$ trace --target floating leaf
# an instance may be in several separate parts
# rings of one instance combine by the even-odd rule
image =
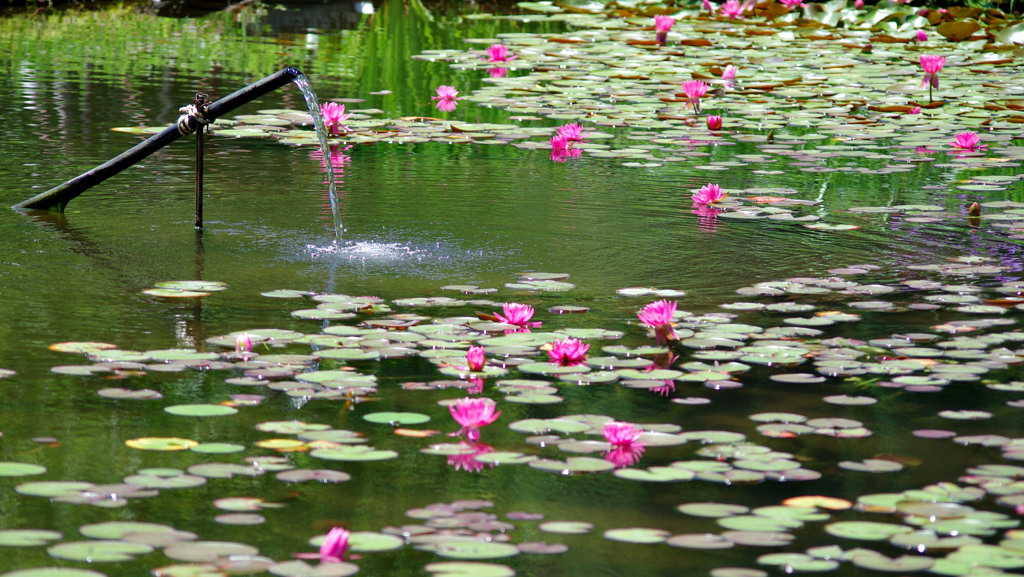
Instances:
[[[301,560],[292,560],[273,564],[267,568],[268,573],[281,577],[348,577],[359,572],[359,566],[348,562],[333,563],[323,563],[313,566]]]
[[[609,540],[640,544],[654,544],[663,542],[672,534],[667,531],[661,529],[641,528],[623,528],[619,529],[609,529],[604,532],[604,537]]]
[[[439,562],[435,563],[430,563],[424,566],[425,570],[439,577],[514,577],[516,573],[513,569],[505,565],[475,562]]]
[[[29,547],[45,545],[53,541],[60,540],[63,536],[60,532],[36,529],[9,529],[5,530],[0,530],[0,547]]]
[[[544,532],[560,534],[586,534],[593,528],[593,524],[581,521],[547,521],[538,525],[539,529]]]
[[[421,424],[429,421],[430,417],[426,414],[407,412],[379,412],[375,413],[370,413],[363,416],[364,419],[372,423],[387,424],[392,426]]]
[[[470,560],[493,559],[514,556],[519,554],[518,548],[510,544],[494,542],[473,540],[464,538],[449,538],[436,542],[416,545],[417,549],[433,552],[443,557],[449,558]]]
[[[234,414],[239,411],[234,408],[222,405],[198,404],[190,405],[177,405],[165,407],[164,410],[169,413],[180,416],[203,417],[225,416]]]
[[[50,546],[47,550],[48,554],[55,558],[74,561],[94,563],[101,562],[116,562],[131,561],[140,555],[149,554],[154,548],[148,545],[118,541],[78,541],[76,542],[65,542]]]
[[[0,462],[0,477],[15,477],[39,475],[46,472],[46,468],[40,465],[17,462]]]

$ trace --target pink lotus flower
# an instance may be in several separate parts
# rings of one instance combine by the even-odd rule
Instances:
[[[350,114],[345,114],[345,106],[333,102],[329,102],[321,106],[321,114],[326,128],[332,135],[339,135],[339,128],[347,132],[349,131],[348,127],[343,124],[349,118]]]
[[[659,15],[654,16],[655,23],[656,35],[656,41],[663,46],[667,41],[667,34],[671,29],[675,22],[675,18],[669,16]]]
[[[349,531],[340,527],[334,527],[328,533],[326,538],[322,544],[319,551],[320,561],[323,563],[333,562],[338,563],[342,562],[347,548],[350,535]]]
[[[740,0],[727,0],[720,8],[721,13],[731,19],[741,19],[744,13],[752,8],[754,0],[747,0],[741,4]]]
[[[638,318],[644,325],[654,328],[656,337],[659,343],[669,342],[677,338],[671,325],[673,316],[677,307],[677,301],[660,300],[646,305],[642,310],[637,313]]]
[[[723,192],[719,185],[710,183],[707,185],[702,187],[695,193],[691,197],[695,204],[705,204],[716,203],[726,198],[729,194]]]
[[[956,133],[954,140],[949,142],[952,146],[960,151],[966,151],[970,152],[983,151],[987,146],[980,143],[980,138],[977,133],[970,131],[966,131],[964,132]]]
[[[696,113],[700,114],[700,98],[705,95],[709,87],[708,83],[698,80],[690,80],[682,83],[682,88],[687,98],[687,105],[692,105]]]
[[[920,63],[925,73],[922,84],[922,88],[928,85],[929,91],[929,101],[931,101],[932,95],[932,88],[939,89],[939,82],[938,73],[943,67],[946,60],[944,56],[934,55],[920,55]]]
[[[925,72],[925,80],[920,87],[924,88],[928,83],[937,88],[939,87],[939,77],[936,76],[943,67],[946,66],[946,57],[933,54],[921,54],[921,67]]]
[[[564,366],[573,366],[581,364],[585,361],[590,346],[575,338],[567,338],[552,342],[548,355],[551,362]]]
[[[584,142],[583,133],[583,127],[578,123],[570,123],[557,128],[556,135],[564,138],[569,142]]]
[[[917,106],[913,107],[908,111],[907,110],[907,114],[920,114],[921,110],[920,106]]]
[[[725,80],[730,81],[735,79],[738,69],[736,66],[730,64],[726,66],[723,70],[722,75],[722,79]]]
[[[515,325],[521,328],[533,327],[537,327],[541,326],[542,322],[529,322],[535,312],[532,306],[519,303],[503,303],[503,315],[496,313],[493,315],[502,322],[509,324]]]
[[[502,44],[493,44],[487,48],[487,60],[490,62],[505,62],[513,60],[518,57],[517,56],[509,54],[507,47]]]
[[[448,406],[450,412],[454,420],[463,427],[457,434],[465,434],[467,439],[471,442],[479,441],[479,428],[491,424],[500,416],[501,412],[496,410],[496,404],[491,399],[466,397],[458,400]]]
[[[916,40],[919,42],[923,42],[927,41],[927,36],[926,32],[922,30],[918,30],[916,33]]]
[[[488,453],[493,452],[494,448],[488,445],[480,443],[471,444],[465,443],[459,443],[460,447],[472,448],[474,452],[457,454],[449,456],[446,463],[457,471],[462,470],[473,473],[482,471],[484,468],[484,463],[476,459],[476,456]],[[492,463],[489,465],[493,468],[495,465]]]
[[[664,299],[646,305],[637,315],[640,321],[647,326],[654,327],[665,324],[670,324],[677,307],[677,301],[669,301]]]
[[[721,130],[723,122],[722,121],[722,117],[718,115],[709,115],[706,120],[708,129],[714,131]]]
[[[484,348],[480,346],[473,346],[468,349],[466,356],[467,366],[470,371],[477,372],[483,370],[486,362]]]
[[[244,332],[235,338],[235,349],[236,353],[248,353],[252,352],[252,343],[250,335],[246,332]]]
[[[644,445],[623,445],[621,446],[616,446],[604,454],[604,459],[612,463],[617,468],[623,468],[631,466],[639,462],[645,450]]]
[[[458,91],[453,86],[441,85],[436,88],[436,96],[431,98],[437,101],[436,105],[437,109],[443,112],[451,112],[455,110],[457,106],[457,101],[462,99],[458,97]]]
[[[626,445],[639,446],[644,444],[638,440],[642,433],[642,428],[635,424],[623,422],[612,421],[606,423],[603,428],[603,435],[606,441],[610,443],[614,446],[622,446]]]
[[[803,0],[778,0],[786,7],[791,9],[804,6]]]
[[[557,162],[564,162],[569,158],[574,158],[582,156],[582,151],[577,149],[573,149],[571,142],[565,136],[554,135],[550,139],[552,150],[550,156],[550,160]]]

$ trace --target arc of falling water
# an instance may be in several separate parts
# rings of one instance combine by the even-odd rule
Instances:
[[[335,175],[332,165],[327,131],[316,94],[304,73],[299,72],[293,81],[297,88],[301,91],[313,120],[316,133],[318,138],[326,169],[333,222],[336,235],[336,243],[340,243],[343,236],[343,228],[337,198]]]

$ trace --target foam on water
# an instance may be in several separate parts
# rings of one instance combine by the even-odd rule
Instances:
[[[432,255],[428,249],[397,242],[352,241],[342,244],[333,243],[325,246],[311,245],[306,245],[306,252],[313,258],[328,258],[382,262],[406,261],[410,260],[421,261],[425,258],[432,260],[443,260],[451,257],[448,255]],[[436,248],[440,248],[439,242]]]
[[[371,267],[381,273],[404,274],[427,277],[443,274],[457,274],[461,272],[501,268],[509,254],[500,254],[492,247],[466,249],[455,247],[441,241],[412,242],[401,240],[350,240],[342,243],[328,242],[306,245],[302,252],[304,257],[332,265],[356,265],[361,268]]]

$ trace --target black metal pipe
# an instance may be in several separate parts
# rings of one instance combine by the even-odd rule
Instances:
[[[195,131],[201,123],[190,117],[185,123],[190,132],[182,132],[176,123],[116,157],[58,186],[13,206],[12,209],[52,209],[63,211],[68,202],[97,184],[133,165],[184,135]],[[212,122],[221,116],[270,92],[294,81],[301,73],[297,68],[289,67],[245,87],[208,105],[206,111],[206,120]]]

